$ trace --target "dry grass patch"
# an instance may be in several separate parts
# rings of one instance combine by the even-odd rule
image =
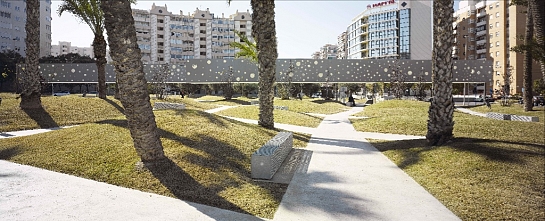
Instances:
[[[323,118],[304,114],[291,111],[281,110],[276,109],[273,111],[274,117],[274,122],[279,123],[288,124],[315,128],[320,124]],[[254,120],[258,120],[259,108],[258,106],[241,106],[239,107],[231,108],[215,113],[221,115]]]
[[[371,140],[372,144],[418,182],[463,220],[541,220],[545,219],[545,176],[545,148],[543,144],[545,135],[543,123],[503,121],[486,118],[455,112],[454,116],[455,124],[454,133],[455,139],[446,145],[438,147],[428,147],[425,140],[401,141],[387,141]],[[363,114],[369,110],[375,118],[388,118],[388,114],[403,115],[397,117],[404,120],[404,124],[396,124],[398,129],[408,124],[408,128],[388,131],[393,125],[377,124],[378,130],[393,133],[406,130],[407,134],[418,135],[424,135],[426,122],[420,118],[427,118],[428,103],[412,101],[386,101],[381,103],[383,108],[382,114],[374,109],[375,105],[366,108]],[[417,129],[411,134],[411,128],[421,128],[424,123],[424,129]],[[361,123],[365,124],[367,120],[354,120]],[[394,107],[403,110],[395,112]],[[424,116],[415,115],[419,113]]]
[[[168,167],[146,171],[137,171],[134,164],[140,160],[135,153],[125,119],[122,117],[104,120],[75,127],[32,136],[4,139],[0,140],[0,158],[20,163],[78,176],[121,186],[164,195],[203,204],[266,218],[272,218],[288,185],[258,182],[250,180],[250,161],[252,153],[278,133],[278,131],[265,129],[256,125],[250,125],[226,119],[195,110],[162,110],[155,113],[165,153],[170,160]],[[305,147],[310,135],[294,134],[294,146]]]
[[[342,112],[351,109],[341,103],[336,101],[331,100],[313,99],[308,99],[298,100],[296,99],[288,100],[274,99],[274,106],[287,106],[290,111],[301,113],[308,113],[329,114],[333,114]]]

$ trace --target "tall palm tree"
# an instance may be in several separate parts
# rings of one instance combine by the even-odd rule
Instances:
[[[26,11],[27,19],[25,27],[26,33],[26,37],[25,41],[26,45],[26,55],[25,62],[22,79],[22,87],[20,107],[23,108],[41,108],[41,92],[39,64],[40,42],[40,0],[26,0]]]
[[[454,106],[452,94],[452,73],[453,63],[451,55],[454,38],[452,27],[453,17],[453,6],[454,0],[435,0],[433,3],[433,17],[434,15],[433,36],[432,67],[432,79],[434,98],[430,105],[429,112],[428,129],[426,137],[430,145],[441,145],[452,139],[454,122],[453,119]]]
[[[100,98],[105,99],[106,97],[105,66],[107,62],[106,57],[106,50],[107,44],[104,37],[104,18],[102,10],[100,10],[100,0],[63,0],[57,11],[60,17],[63,12],[68,12],[74,15],[80,19],[90,27],[94,35],[94,39],[92,45],[96,64],[98,71],[98,93]]]
[[[276,61],[278,56],[277,49],[276,35],[275,16],[274,7],[275,9],[275,4],[274,0],[251,0],[252,14],[252,36],[257,42],[259,82],[259,117],[258,124],[266,128],[274,128],[274,121],[273,112],[274,108],[273,104],[274,100],[274,88],[276,65]],[[232,0],[227,0],[229,4]]]
[[[236,59],[237,58],[244,58],[248,59],[253,62],[256,63],[258,62],[257,51],[257,45],[256,43],[249,40],[245,34],[244,36],[241,32],[234,30],[235,34],[241,39],[241,42],[230,42],[229,44],[231,47],[238,48],[240,51],[235,54]]]
[[[524,73],[523,78],[524,92],[523,96],[524,102],[524,111],[530,111],[533,109],[532,96],[532,83],[533,85],[532,78],[532,53],[528,47],[527,50],[524,50]],[[526,14],[526,22],[525,45],[530,45],[533,39],[534,33],[534,26],[533,17],[531,11],[531,5],[528,5],[528,10]]]
[[[545,1],[543,0],[528,0],[528,4],[529,10],[527,11],[531,12],[533,19],[534,28],[534,32],[536,39],[537,43],[542,47],[542,50],[545,50]],[[545,81],[545,59],[540,59],[540,62],[543,80]]]
[[[134,146],[138,155],[145,164],[159,162],[166,159],[158,133],[154,114],[151,107],[149,95],[146,88],[147,83],[144,75],[143,66],[141,59],[141,52],[137,44],[136,34],[136,30],[134,26],[134,19],[132,16],[131,3],[128,1],[113,0],[109,1],[103,0],[100,5],[104,14],[105,22],[105,27],[108,33],[108,42],[112,59],[113,59],[116,73],[119,84],[120,96],[120,100],[124,107],[129,129],[133,140]]]

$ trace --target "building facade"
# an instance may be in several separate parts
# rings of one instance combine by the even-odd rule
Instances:
[[[0,51],[9,50],[13,50],[20,53],[23,57],[27,54],[25,52],[26,46],[25,40],[26,36],[25,28],[26,20],[26,1],[16,1],[0,0]],[[51,0],[40,0],[40,57],[48,56],[51,52]]]
[[[59,41],[58,45],[52,45],[51,48],[51,55],[53,56],[57,56],[65,54],[74,53],[76,53],[82,56],[88,56],[92,58],[94,58],[93,49],[93,47],[82,47],[72,46],[70,42],[63,41]]]
[[[342,32],[338,37],[338,42],[337,55],[337,59],[347,59],[347,32]]]
[[[250,11],[238,12],[228,17],[217,16],[208,10],[201,10],[197,8],[193,14],[184,15],[182,11],[178,14],[174,14],[168,11],[166,6],[157,6],[153,4],[150,10],[133,9],[133,16],[135,20],[135,25],[138,43],[142,53],[142,61],[147,64],[152,64],[179,63],[189,59],[199,59],[208,58],[212,59],[225,58],[233,58],[237,50],[228,44],[234,41],[240,42],[240,38],[235,33],[236,30],[253,42],[251,31],[252,24]]]
[[[347,28],[347,55],[348,59],[398,59],[431,60],[432,44],[432,1],[426,0],[415,0],[411,1],[397,0],[387,0],[369,4],[365,10],[353,19],[351,24]]]
[[[489,60],[493,61],[493,80],[486,88],[492,88],[494,93],[498,94],[502,89],[505,84],[504,76],[509,73],[511,74],[511,83],[509,89],[509,94],[522,93],[523,85],[523,65],[524,55],[510,51],[511,47],[524,43],[519,37],[525,33],[526,17],[526,13],[520,13],[527,10],[522,6],[510,6],[511,1],[497,0],[462,0],[459,4],[459,8],[454,15],[454,32],[456,39],[453,49],[453,58],[463,60]],[[534,63],[532,72],[534,80],[542,77],[539,63]]]

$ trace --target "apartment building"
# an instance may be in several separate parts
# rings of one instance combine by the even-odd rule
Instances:
[[[347,32],[342,32],[338,37],[338,42],[337,55],[337,59],[347,59]]]
[[[92,46],[88,47],[84,47],[72,46],[70,42],[63,41],[59,41],[58,45],[52,45],[51,48],[51,55],[53,56],[57,56],[65,54],[74,53],[76,53],[82,56],[88,56],[92,58],[94,58],[93,50]]]
[[[314,52],[311,56],[312,59],[321,59],[321,53],[319,51],[315,51],[317,52]]]
[[[453,48],[453,58],[463,60],[489,60],[493,61],[493,80],[487,88],[492,88],[493,92],[502,90],[504,83],[504,74],[510,71],[511,76],[510,94],[522,93],[523,85],[523,65],[524,55],[510,51],[511,47],[525,43],[517,38],[525,33],[526,14],[522,12],[527,10],[522,6],[510,6],[510,0],[462,0],[459,4],[459,8],[454,15],[454,33],[456,37],[455,44]],[[534,80],[542,76],[538,63],[534,63],[532,72]]]
[[[252,23],[250,11],[238,12],[226,18],[222,13],[221,17],[210,12],[209,9],[204,10],[196,9],[193,14],[189,13],[185,16],[181,10],[179,14],[174,14],[168,11],[167,6],[157,6],[153,4],[150,10],[133,9],[133,16],[135,20],[135,25],[138,43],[142,53],[142,61],[147,64],[152,64],[179,63],[187,59],[201,59],[208,58],[212,59],[229,58],[233,58],[237,50],[228,44],[234,41],[240,42],[240,38],[235,34],[235,30],[246,36],[252,41],[251,32]]]
[[[16,1],[0,0],[0,51],[7,50],[13,50],[18,52],[23,56],[25,56],[26,43],[25,42],[26,34],[25,30],[26,18],[26,1]],[[40,57],[47,56],[51,53],[51,0],[40,0]]]
[[[350,59],[398,59],[431,60],[432,44],[432,1],[426,0],[414,0],[410,1],[396,0],[384,0],[369,4],[365,10],[353,19],[351,23],[347,28],[347,57]]]

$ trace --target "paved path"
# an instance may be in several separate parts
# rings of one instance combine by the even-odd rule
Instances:
[[[275,215],[273,220],[413,220],[417,221],[426,220],[460,220],[434,197],[365,140],[351,125],[348,116],[362,110],[360,106],[349,111],[332,115],[326,117],[314,133],[306,149],[312,153],[308,167],[297,170]]]
[[[423,137],[359,132],[355,131],[348,119],[349,115],[361,111],[363,107],[354,107],[350,111],[326,116],[318,128],[311,128],[280,124],[274,124],[279,128],[292,131],[312,134],[303,162],[303,166],[298,168],[273,220],[443,220],[460,220],[456,216],[400,169],[365,140],[365,137],[380,139],[421,139]],[[260,220],[260,218],[158,195],[125,188],[0,160],[0,220]],[[256,125],[257,121],[231,118]],[[206,111],[213,113],[231,106]]]
[[[486,113],[482,113],[470,110],[471,109],[461,108],[457,108],[455,109],[461,112],[474,115],[484,117],[486,117]]]
[[[27,130],[8,132],[0,132],[0,139],[14,137],[21,136],[25,136],[37,134],[51,131],[58,130],[60,129],[74,127],[72,126],[61,126],[63,127],[59,127],[44,129],[39,129]]]

